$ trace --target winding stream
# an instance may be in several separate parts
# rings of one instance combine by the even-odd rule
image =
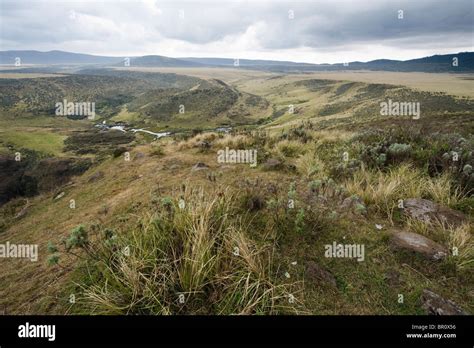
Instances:
[[[129,130],[133,133],[141,132],[153,135],[158,139],[162,137],[168,136],[172,133],[170,132],[153,132],[148,130],[142,129],[137,129],[133,128]],[[116,125],[110,126],[106,124],[102,123],[100,123],[95,125],[95,127],[102,129],[111,129],[118,130],[123,132],[127,132],[127,129],[122,125]]]
[[[152,135],[153,135],[158,139],[162,137],[163,137],[171,135],[171,132],[154,132],[144,129],[136,129],[134,128],[127,130],[125,126],[123,125],[108,125],[105,123],[97,123],[99,124],[95,124],[95,127],[102,129],[112,129],[121,131],[125,133],[128,131],[135,133],[139,132],[146,133]],[[232,130],[232,127],[218,127],[214,130],[217,132],[221,132],[228,133]]]

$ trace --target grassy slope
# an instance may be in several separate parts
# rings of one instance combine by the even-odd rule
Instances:
[[[179,189],[182,183],[205,189],[211,195],[216,187],[232,187],[238,190],[244,189],[247,181],[254,182],[259,178],[261,182],[276,184],[284,194],[293,180],[300,180],[293,174],[274,172],[265,172],[242,165],[219,169],[214,153],[202,154],[193,149],[178,148],[174,145],[167,145],[165,149],[165,156],[160,158],[149,156],[150,146],[140,147],[133,151],[132,158],[138,152],[146,153],[146,157],[126,163],[122,158],[109,160],[76,179],[73,187],[65,190],[66,196],[58,201],[53,201],[51,195],[43,195],[35,198],[27,216],[1,235],[1,241],[38,243],[40,247],[40,261],[36,263],[20,260],[3,261],[1,305],[6,306],[9,312],[20,313],[62,313],[67,310],[75,313],[75,308],[68,308],[67,301],[70,291],[78,292],[70,283],[70,272],[77,261],[66,258],[65,269],[45,266],[47,255],[45,241],[52,241],[56,243],[78,224],[90,225],[96,223],[116,229],[122,233],[134,228],[135,218],[153,210],[152,196],[178,198]],[[468,310],[473,311],[472,295],[465,278],[449,277],[450,281],[442,280],[447,266],[443,263],[435,263],[389,250],[387,239],[389,224],[380,214],[339,219],[315,236],[307,233],[297,234],[290,225],[278,248],[277,267],[281,269],[278,281],[285,283],[284,271],[289,271],[292,276],[291,282],[304,280],[305,263],[309,260],[315,260],[332,271],[338,283],[338,290],[306,280],[304,290],[304,301],[307,311],[314,313],[335,314],[358,314],[421,313],[418,298],[423,287],[429,287],[447,296],[461,304]],[[366,247],[366,261],[361,263],[352,260],[323,258],[323,245],[334,242],[364,243]],[[191,172],[191,166],[198,161],[208,163],[217,176],[217,184],[210,183],[205,172]],[[397,287],[388,287],[384,278],[387,271],[399,272],[405,284]],[[272,211],[264,211],[254,216],[253,233],[264,233],[265,229],[262,225]],[[86,179],[96,171],[103,171],[106,178],[94,183],[88,183]],[[73,197],[76,201],[76,210],[69,209],[67,201]],[[396,300],[399,292],[405,295],[405,304],[399,305]],[[382,232],[374,228],[376,223],[382,223],[385,227]],[[174,165],[179,165],[177,169],[170,169]],[[297,266],[291,265],[296,260]],[[80,291],[76,297],[81,298]]]
[[[78,291],[71,283],[71,274],[77,261],[67,257],[63,264],[66,269],[46,267],[46,241],[57,242],[79,223],[89,225],[96,223],[116,229],[124,234],[135,228],[136,217],[156,210],[153,201],[153,196],[178,198],[181,184],[186,183],[195,187],[202,187],[212,196],[217,188],[230,187],[240,192],[257,191],[261,188],[248,188],[248,182],[259,182],[276,184],[283,198],[294,180],[298,181],[297,187],[307,187],[301,176],[287,171],[268,172],[242,165],[220,167],[216,162],[214,149],[207,154],[189,146],[198,138],[183,144],[175,144],[163,139],[165,156],[151,156],[152,145],[139,146],[132,151],[132,159],[139,151],[146,156],[126,162],[121,158],[109,159],[74,180],[74,185],[64,189],[66,196],[54,202],[51,194],[43,194],[30,200],[31,206],[26,216],[0,234],[0,242],[38,243],[40,247],[40,261],[36,263],[23,260],[2,260],[3,271],[0,276],[0,310],[3,306],[10,313],[59,313],[80,311],[67,303],[71,291]],[[391,250],[388,245],[388,230],[392,227],[386,216],[368,206],[370,213],[367,217],[349,215],[325,225],[325,229],[315,235],[310,233],[296,234],[291,227],[276,246],[276,267],[280,270],[277,276],[279,283],[304,281],[304,290],[297,299],[305,304],[304,312],[328,314],[417,314],[422,313],[419,303],[421,289],[428,287],[454,300],[470,312],[474,311],[474,295],[470,286],[472,278],[452,273],[449,262],[435,263]],[[291,78],[266,80],[260,80],[239,82],[235,83],[247,92],[264,96],[272,103],[283,107],[290,103],[297,105],[304,111],[296,115],[285,114],[269,126],[277,134],[304,119],[320,122],[346,116],[344,112],[326,116],[316,115],[327,102],[342,102],[354,96],[357,89],[350,89],[336,98],[333,94],[320,91],[313,92],[303,88],[295,89]],[[344,241],[366,244],[366,261],[361,263],[352,260],[323,258],[323,244]],[[334,274],[338,285],[336,289],[307,280],[303,269],[308,260],[313,260],[326,267]],[[266,208],[254,214],[252,231],[257,234],[267,232],[272,211]],[[337,141],[350,138],[352,128],[348,133],[337,130],[313,134],[316,138]],[[192,173],[191,168],[198,160],[209,164],[217,177],[216,184],[208,180],[206,171]],[[399,273],[403,284],[387,286],[386,275],[388,271]],[[105,175],[104,179],[90,183],[87,178],[101,170]],[[56,139],[52,139],[47,148],[59,152]],[[266,149],[278,154],[287,143]],[[405,294],[405,302],[402,306],[396,301],[399,293]],[[76,199],[76,210],[69,209],[68,200]],[[384,229],[380,231],[374,228],[376,223],[384,224]],[[298,145],[300,150],[308,151],[310,145]],[[331,89],[332,93],[344,83],[338,82]],[[290,156],[287,160],[298,165],[297,159]],[[290,281],[283,275],[287,271],[292,275]],[[76,273],[75,280],[80,280],[85,275]],[[325,177],[324,171],[311,179]],[[402,220],[394,224],[405,226]],[[364,120],[368,124],[373,125],[372,120]]]

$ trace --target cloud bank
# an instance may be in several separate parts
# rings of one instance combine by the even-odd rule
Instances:
[[[286,60],[316,63],[331,63],[345,61],[364,61],[381,58],[396,59],[408,59],[430,55],[473,50],[473,2],[469,0],[446,1],[442,0],[395,1],[391,0],[329,0],[292,2],[286,1],[246,1],[242,0],[226,1],[161,1],[157,0],[97,1],[74,1],[34,0],[18,1],[2,0],[0,4],[0,50],[59,50],[113,56],[129,56],[153,54],[177,57],[215,57]]]

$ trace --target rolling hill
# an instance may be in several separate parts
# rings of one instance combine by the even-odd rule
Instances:
[[[453,54],[437,55],[403,61],[386,59],[380,59],[367,62],[354,62],[330,64],[317,64],[267,60],[239,59],[238,67],[259,70],[281,72],[301,72],[347,70],[399,71],[404,72],[474,72],[474,52],[461,52]],[[118,57],[100,56],[59,51],[40,52],[31,51],[0,51],[0,64],[9,65],[14,65],[16,57],[20,57],[22,64],[55,65],[82,64],[89,64],[119,66],[123,66],[125,57]],[[157,55],[149,55],[137,57],[130,57],[130,66],[141,67],[234,67],[235,60],[230,58],[198,58],[194,57],[182,58],[174,58]],[[457,65],[453,64],[455,58],[457,58]]]
[[[21,60],[21,64],[37,64],[46,65],[69,64],[114,64],[118,62],[123,61],[123,57],[110,57],[76,53],[55,50],[53,51],[43,52],[32,50],[14,50],[10,51],[0,51],[0,64],[4,64],[13,65],[15,62],[15,58],[19,57]]]

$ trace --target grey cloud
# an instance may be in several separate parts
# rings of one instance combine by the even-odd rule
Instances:
[[[404,44],[414,47],[421,45],[425,47],[430,37],[436,47],[439,43],[432,39],[438,35],[463,44],[472,42],[473,5],[471,0],[459,0],[451,2],[441,0],[397,1],[383,0],[375,1],[369,0],[303,1],[299,2],[239,1],[224,2],[220,1],[157,1],[155,6],[136,1],[120,2],[107,1],[97,2],[86,1],[82,2],[34,1],[16,2],[5,0],[1,2],[1,49],[29,49],[31,45],[48,49],[53,45],[72,42],[108,42],[109,50],[112,41],[118,47],[137,47],[153,40],[175,39],[192,44],[202,45],[222,40],[227,37],[243,35],[249,28],[255,26],[259,45],[264,50],[273,50],[306,47],[322,50],[348,45],[375,43]],[[401,8],[404,12],[404,19],[399,20],[396,13]],[[289,19],[288,10],[294,11],[294,19]],[[70,18],[71,10],[77,15],[76,19]],[[184,18],[180,18],[180,10],[184,10]]]

